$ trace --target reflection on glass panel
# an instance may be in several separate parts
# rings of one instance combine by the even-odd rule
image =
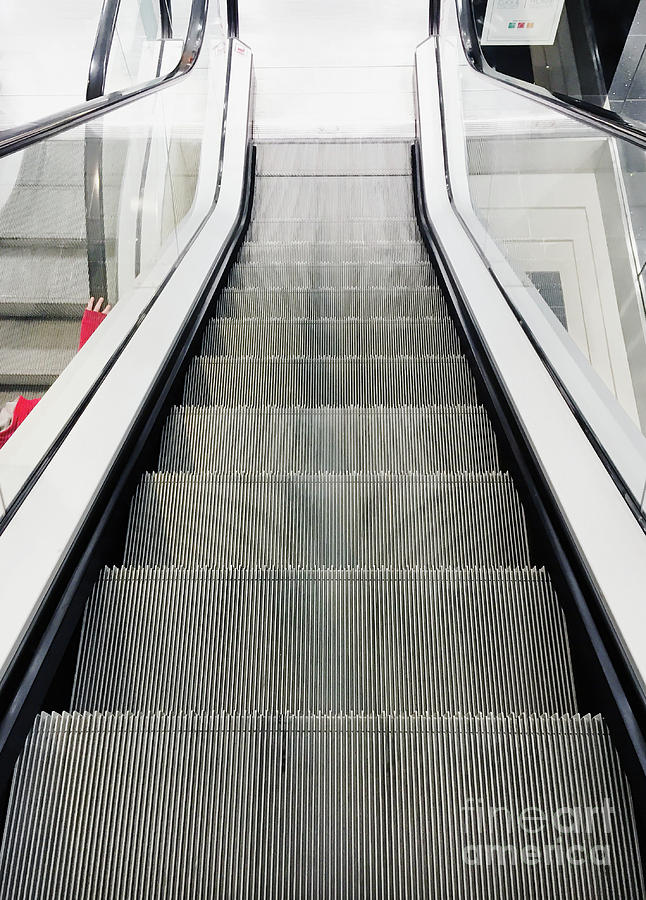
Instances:
[[[473,16],[477,35],[483,41],[482,50],[488,64],[499,72],[544,88],[555,94],[566,95],[613,111],[639,122],[646,122],[646,0],[621,0],[609,6],[598,0],[565,0],[551,4],[543,2],[520,3],[515,0],[466,0],[468,13]],[[543,15],[541,7],[553,8],[558,16],[556,31],[549,39],[531,40]],[[489,25],[494,10],[499,13],[497,30],[492,32]]]
[[[109,60],[105,88],[105,93],[126,89],[158,77],[167,75],[178,65],[187,35],[194,0],[135,0],[121,0]],[[222,39],[225,34],[225,24],[220,14],[220,4],[214,2],[209,4],[207,39]],[[170,31],[170,35],[166,35],[164,20]]]
[[[640,276],[644,259],[639,229],[627,187],[633,176],[615,139],[501,88],[491,79],[476,78],[463,68],[463,110],[467,143],[468,183],[473,206],[487,232],[556,328],[564,328],[636,425],[646,432],[646,339],[643,286]]]
[[[226,67],[226,44],[210,39],[195,70],[171,86],[70,131],[0,160],[0,447],[3,432],[32,406],[27,402],[42,396],[83,346],[83,353],[91,353],[91,335],[108,315],[142,290],[151,298],[180,253],[204,219],[213,201],[219,160]],[[104,298],[99,309],[86,309],[91,296]],[[17,413],[14,405],[21,398]]]

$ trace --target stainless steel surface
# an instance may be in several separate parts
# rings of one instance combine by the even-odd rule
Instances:
[[[571,716],[466,716],[252,715],[159,713],[71,714],[40,716],[25,752],[22,776],[12,798],[11,821],[16,823],[3,852],[2,895],[14,898],[103,898],[133,894],[145,898],[274,897],[372,897],[381,896],[525,897],[534,900],[629,900],[642,896],[639,866],[630,836],[631,811],[625,783],[603,724],[598,718]],[[622,824],[606,833],[601,814],[577,835],[578,859],[592,859],[599,841],[607,842],[610,866],[568,865],[556,819],[545,822],[546,853],[532,855],[532,864],[500,864],[499,858],[514,859],[513,850],[501,851],[521,830],[517,819],[489,818],[493,810],[538,809],[544,809],[612,810],[611,820]],[[490,864],[468,864],[482,844],[489,847]],[[11,849],[16,863],[5,866]]]

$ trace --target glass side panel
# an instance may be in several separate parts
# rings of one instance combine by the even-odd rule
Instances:
[[[0,4],[0,129],[14,128],[31,121],[54,114],[85,100],[89,66],[103,0],[86,0],[74,4],[49,0],[3,0]]]
[[[646,123],[646,0],[622,0],[611,5],[597,0],[558,0],[551,3],[516,0],[466,0],[466,10],[473,16],[485,59],[497,71],[542,87],[556,94],[563,94],[616,112],[628,119],[641,123]]]
[[[188,29],[193,0],[177,0],[166,7],[166,15],[170,11],[171,25],[171,37],[163,39],[162,12],[169,0],[122,0],[119,9],[106,77],[105,93],[126,89],[171,72],[179,62]],[[209,20],[212,35],[216,29],[222,34],[222,24],[219,18],[219,4],[215,2]]]
[[[3,447],[29,405],[24,401],[42,397],[78,353],[92,354],[92,332],[108,318],[124,314],[135,296],[152,298],[162,281],[205,218],[213,202],[219,161],[226,72],[226,42],[208,40],[194,70],[175,84],[80,127],[0,160],[0,443]],[[85,311],[92,294],[103,299],[99,311]]]
[[[643,243],[639,240],[642,208],[631,208],[630,185],[634,170],[646,167],[646,154],[623,153],[615,140],[572,121],[538,117],[532,102],[515,94],[495,118],[499,127],[493,132],[483,120],[477,93],[465,89],[463,109],[467,140],[468,181],[472,204],[489,235],[494,238],[521,280],[567,332],[634,422],[646,431],[646,340],[642,270],[645,260]]]
[[[633,147],[475,71],[468,64],[457,44],[450,39],[441,42],[448,146],[464,145],[464,156],[448,154],[455,203],[513,305],[523,318],[552,368],[609,457],[625,477],[637,503],[642,503],[646,471],[646,314],[645,294],[646,248],[644,192],[646,181],[646,153]]]

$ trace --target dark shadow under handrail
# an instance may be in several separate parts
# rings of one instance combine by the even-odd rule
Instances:
[[[612,111],[563,94],[553,92],[497,71],[489,65],[483,53],[476,27],[471,0],[444,0],[444,2],[456,2],[459,28],[465,55],[470,65],[479,73],[497,80],[513,90],[529,96],[534,100],[559,111],[588,125],[646,150],[646,127],[625,119]]]

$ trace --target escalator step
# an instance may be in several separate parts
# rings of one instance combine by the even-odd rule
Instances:
[[[258,143],[256,151],[256,177],[271,176],[336,175],[411,175],[411,147],[409,142],[352,142],[338,143],[317,141],[292,143]]]
[[[77,321],[63,319],[59,320],[30,318],[27,322],[16,319],[0,320],[0,383],[25,386],[51,384],[75,355],[77,351],[80,331],[80,313]]]
[[[358,175],[353,177],[317,176],[257,177],[254,186],[254,200],[252,214],[255,221],[267,219],[314,219],[318,220],[414,218],[415,214],[409,175],[393,176],[370,176]]]
[[[369,262],[365,263],[334,263],[320,264],[314,267],[307,263],[239,264],[232,268],[228,282],[229,287],[242,289],[257,288],[294,290],[305,289],[323,289],[378,288],[389,289],[398,287],[411,289],[429,287],[435,283],[436,277],[430,263]]]
[[[303,358],[196,357],[189,367],[184,386],[183,403],[187,405],[266,406],[368,406],[373,405],[396,406],[435,404],[471,405],[477,402],[474,381],[464,357],[395,357]]]
[[[201,351],[204,356],[302,357],[352,356],[456,356],[461,352],[457,333],[450,319],[440,317],[419,319],[413,329],[407,319],[307,319],[286,321],[279,319],[211,319],[205,331]]]
[[[42,244],[36,249],[33,244],[9,243],[0,246],[2,261],[0,269],[0,316],[7,317],[49,318],[72,319],[78,324],[89,296],[87,250],[84,244],[64,249],[54,245]],[[31,321],[25,324],[24,335],[27,339]],[[24,277],[27,270],[30,277]]]
[[[494,434],[484,408],[475,406],[445,407],[274,409],[211,407],[181,407],[172,410],[164,428],[158,468],[163,471],[180,471],[351,472],[489,472],[499,468]]]
[[[524,516],[510,477],[494,472],[487,475],[268,475],[150,474],[143,477],[132,502],[124,560],[126,564],[173,565],[222,565],[318,567],[373,566],[526,566],[529,562]]]
[[[514,898],[534,900],[635,900],[644,896],[633,814],[624,779],[602,721],[588,717],[380,717],[85,714],[39,715],[15,774],[1,856],[0,897],[16,900],[101,900],[105,898],[305,897]]]
[[[246,244],[274,242],[361,241],[368,243],[376,241],[404,242],[420,240],[419,230],[415,217],[383,219],[371,219],[367,218],[356,220],[345,218],[322,221],[307,219],[286,220],[282,219],[265,219],[260,222],[252,221],[246,237]]]
[[[224,710],[236,712],[442,713],[447,710],[462,713],[562,713],[576,710],[564,621],[545,573],[533,570],[417,571],[347,570],[343,571],[123,569],[105,571],[86,611],[71,709],[85,710],[159,711]]]
[[[223,317],[244,318],[261,315],[270,318],[350,317],[367,319],[372,316],[381,317],[408,317],[414,323],[419,317],[448,316],[446,301],[438,285],[410,288],[383,288],[311,289],[279,290],[266,287],[247,289],[226,287],[218,300],[218,315]]]
[[[402,242],[376,241],[368,243],[364,241],[329,241],[306,242],[302,240],[295,242],[290,242],[244,243],[236,260],[241,265],[281,265],[304,264],[316,267],[327,263],[340,264],[419,264],[428,262],[428,254],[423,244],[418,240]]]

